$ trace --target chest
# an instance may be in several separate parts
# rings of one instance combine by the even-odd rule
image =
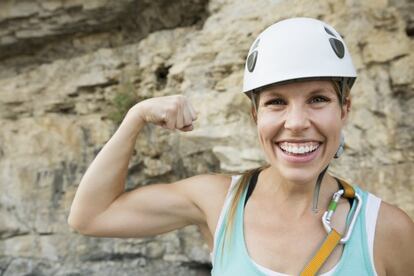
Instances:
[[[326,237],[327,233],[323,227],[320,218],[321,214],[313,218],[295,221],[277,213],[278,212],[261,214],[256,211],[261,209],[252,202],[252,204],[247,204],[244,213],[243,227],[244,241],[244,245],[249,256],[253,261],[271,270],[283,273],[298,275],[305,265],[307,264]],[[340,260],[343,250],[343,245],[338,245],[329,257],[319,272],[326,272],[333,268]],[[344,231],[346,223],[346,211],[347,207],[344,205],[339,208],[332,225],[340,232]]]

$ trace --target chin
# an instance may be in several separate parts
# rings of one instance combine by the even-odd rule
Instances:
[[[277,168],[277,170],[280,176],[285,180],[293,183],[302,184],[307,184],[311,182],[315,182],[317,178],[320,173],[320,171],[318,170],[306,168]]]

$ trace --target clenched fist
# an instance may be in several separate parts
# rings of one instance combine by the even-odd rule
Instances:
[[[136,104],[133,108],[137,110],[139,116],[145,123],[152,123],[171,130],[176,129],[183,131],[189,131],[193,130],[193,123],[197,118],[196,113],[190,102],[182,95],[174,95],[170,96],[158,97],[147,99]]]

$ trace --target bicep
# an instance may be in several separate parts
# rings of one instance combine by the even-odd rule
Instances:
[[[190,189],[192,189],[194,179],[190,178],[169,184],[154,184],[138,188],[122,194],[103,212],[95,218],[89,225],[84,234],[93,236],[116,237],[144,237],[156,235],[168,232],[192,224],[196,224],[202,221],[204,216],[202,211],[197,205],[191,195]]]

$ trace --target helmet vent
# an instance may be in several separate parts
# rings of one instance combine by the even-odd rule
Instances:
[[[331,46],[335,53],[339,58],[343,58],[345,53],[345,51],[343,43],[339,40],[334,38],[330,38],[329,41],[331,45]]]
[[[254,51],[248,56],[247,61],[247,68],[249,72],[253,72],[253,70],[254,70],[257,58],[258,52],[256,49],[255,51]]]
[[[253,51],[258,47],[260,40],[260,38],[258,39],[257,40],[254,44],[251,50],[252,51]]]
[[[330,30],[325,26],[324,28],[326,32],[327,33],[332,36],[336,37],[336,35]]]

